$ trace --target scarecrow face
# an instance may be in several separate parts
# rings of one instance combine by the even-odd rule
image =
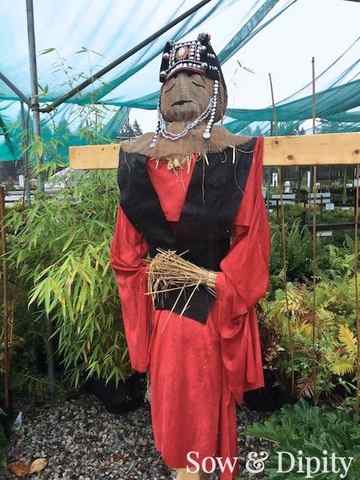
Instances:
[[[193,120],[206,110],[211,96],[213,92],[213,80],[199,74],[195,73],[181,71],[168,79],[163,85],[161,89],[160,108],[164,119],[169,122],[180,121],[189,121]]]

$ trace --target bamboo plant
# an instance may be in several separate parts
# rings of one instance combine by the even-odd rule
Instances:
[[[104,380],[117,382],[129,375],[130,369],[115,283],[109,261],[109,248],[113,230],[115,211],[118,193],[114,176],[111,172],[92,172],[72,177],[65,188],[54,198],[37,197],[29,209],[14,209],[8,218],[8,228],[11,235],[9,259],[16,272],[18,280],[27,287],[29,304],[47,316],[53,324],[53,336],[58,348],[58,353],[74,385],[78,385],[87,378],[95,376]]]

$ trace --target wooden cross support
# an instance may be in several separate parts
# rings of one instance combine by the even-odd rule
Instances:
[[[294,166],[317,165],[352,165],[360,163],[360,133],[346,133],[342,134],[327,134],[296,136],[265,137],[264,158],[264,166]],[[70,167],[74,169],[115,169],[118,165],[118,159],[120,144],[107,144],[105,145],[94,145],[70,147]]]

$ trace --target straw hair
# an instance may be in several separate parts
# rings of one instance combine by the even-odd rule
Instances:
[[[184,311],[190,301],[192,296],[197,288],[201,285],[205,285],[209,292],[215,296],[215,292],[216,272],[210,271],[200,267],[184,259],[183,256],[186,252],[177,255],[176,251],[157,249],[159,253],[151,260],[146,261],[149,265],[148,272],[148,294],[151,295],[154,301],[157,294],[179,290],[179,295],[173,307],[173,310],[184,289],[188,287],[193,287],[194,289],[189,298],[183,310]]]

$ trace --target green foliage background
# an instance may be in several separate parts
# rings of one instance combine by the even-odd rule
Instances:
[[[12,233],[9,238],[10,252],[9,259],[17,280],[25,287],[30,303],[36,311],[49,316],[53,326],[53,336],[59,347],[59,354],[74,385],[79,385],[86,377],[95,376],[118,382],[130,372],[122,324],[120,318],[118,296],[109,261],[109,247],[113,232],[118,191],[114,172],[92,172],[74,176],[67,180],[68,186],[53,198],[38,196],[29,209],[14,209],[9,212],[7,223],[8,231]],[[43,321],[39,331],[45,327]]]
[[[300,401],[296,405],[285,407],[262,423],[257,423],[248,428],[244,434],[257,438],[269,440],[272,444],[269,460],[265,463],[264,478],[270,480],[296,480],[307,477],[305,473],[298,473],[294,470],[286,474],[278,472],[278,462],[276,452],[285,451],[290,453],[297,459],[301,450],[303,457],[316,457],[320,459],[324,457],[323,450],[327,451],[327,457],[334,453],[339,457],[345,457],[348,463],[348,457],[354,457],[347,478],[353,480],[360,477],[360,436],[359,415],[346,409],[330,409],[310,406],[306,401]],[[339,473],[324,473],[318,472],[313,478],[324,480],[335,480],[339,479]],[[288,470],[291,465],[287,465]]]

